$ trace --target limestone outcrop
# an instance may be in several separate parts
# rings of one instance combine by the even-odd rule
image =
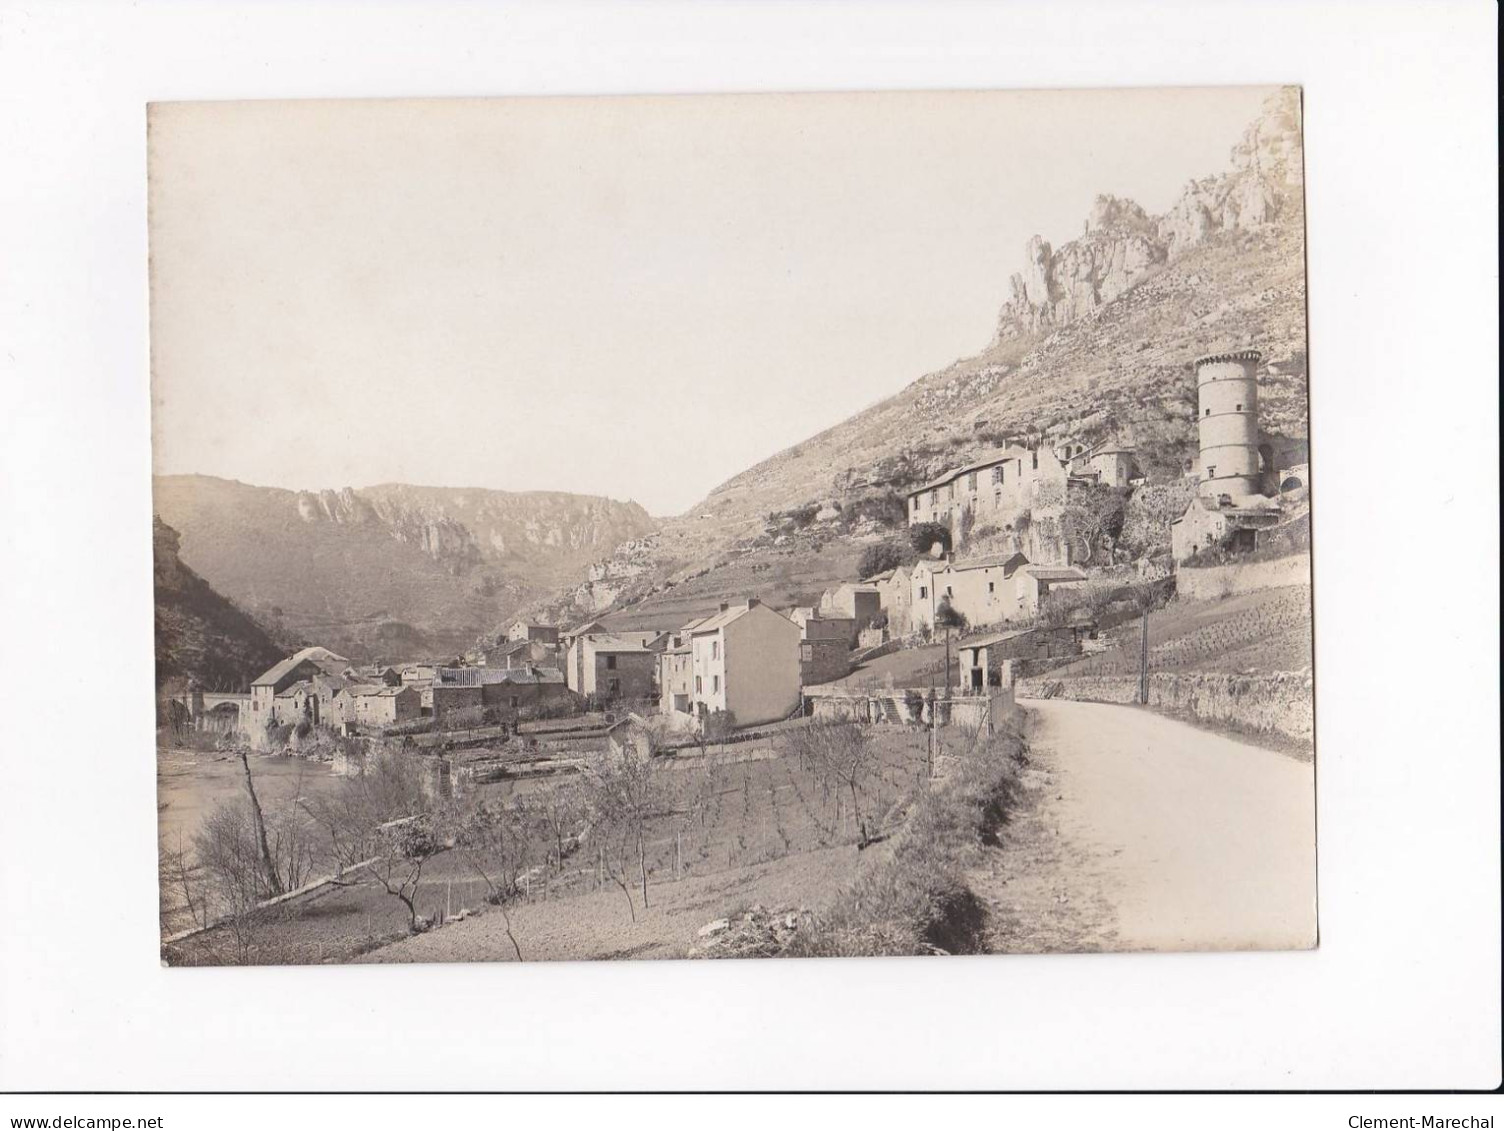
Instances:
[[[1107,195],[1096,197],[1081,236],[1056,248],[1036,235],[1024,247],[1024,269],[1010,278],[1010,297],[1000,311],[997,335],[999,342],[1023,335],[1038,335],[1086,319],[1171,261],[1218,233],[1249,231],[1271,222],[1285,210],[1300,205],[1302,180],[1298,90],[1286,87],[1273,94],[1230,154],[1231,171],[1188,183],[1174,205],[1161,217],[1151,217],[1135,202]]]

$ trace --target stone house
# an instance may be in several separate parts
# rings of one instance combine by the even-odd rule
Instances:
[[[843,642],[849,648],[854,645],[859,632],[855,618],[849,616],[821,614],[817,609],[805,606],[792,609],[786,615],[800,630],[802,640],[834,640]]]
[[[851,671],[851,651],[844,639],[805,638],[800,641],[800,674],[801,684],[806,687],[827,683],[843,677]]]
[[[957,563],[948,558],[937,561],[922,560],[912,569],[909,580],[911,589],[910,607],[913,630],[933,632],[936,613],[946,601],[971,624],[976,626],[1000,623],[1017,617],[1013,578],[1029,561],[1023,554],[990,556]]]
[[[524,669],[536,666],[558,666],[561,658],[561,651],[558,645],[546,643],[531,639],[509,640],[485,650],[483,654],[486,667],[506,669]]]
[[[578,700],[566,686],[563,672],[557,668],[547,667],[508,668],[499,673],[501,678],[483,685],[483,705],[487,708],[497,707],[509,711],[519,711],[534,707],[545,706]]]
[[[693,662],[690,635],[694,628],[709,618],[694,618],[669,634],[663,650],[659,654],[658,690],[659,689],[659,712],[666,714],[687,714],[691,712],[693,701]]]
[[[909,492],[907,499],[909,525],[933,522],[949,527],[955,547],[964,543],[971,528],[990,525],[1000,530],[1014,530],[1022,516],[1038,517],[1037,511],[1062,506],[1070,473],[1052,449],[1011,447],[961,468],[949,472]]]
[[[1079,587],[1087,581],[1086,575],[1078,569],[1071,567],[1036,566],[1031,564],[1020,567],[1013,576],[1012,597],[1013,603],[1005,620],[1027,620],[1038,615],[1046,598],[1053,590]]]
[[[1246,552],[1256,548],[1257,532],[1277,524],[1281,513],[1272,507],[1233,506],[1230,497],[1214,499],[1199,496],[1191,501],[1183,515],[1171,524],[1171,542],[1172,556],[1177,563],[1186,561],[1226,540],[1232,549]]]
[[[544,644],[558,644],[560,635],[559,627],[519,619],[511,624],[506,631],[506,638],[511,641],[532,641]]]
[[[420,692],[420,713],[430,715],[436,720],[442,722],[460,713],[480,709],[483,705],[483,690],[480,684],[444,684],[436,682],[424,692]],[[427,710],[422,710],[421,704],[424,697],[427,701]]]
[[[719,710],[732,712],[739,727],[786,719],[800,704],[800,630],[791,620],[761,603],[757,598],[749,598],[744,606],[734,607],[724,603],[718,612],[696,624],[689,632],[693,683],[691,709],[702,717]]]
[[[419,718],[421,712],[420,693],[413,687],[397,685],[376,684],[372,685],[352,685],[345,689],[344,696],[349,701],[346,722],[365,727],[379,728]]]
[[[911,567],[901,566],[865,579],[865,583],[873,586],[878,592],[879,607],[887,619],[887,630],[889,635],[895,637],[906,636],[912,630],[911,600]]]
[[[570,689],[580,695],[604,698],[646,699],[654,697],[659,655],[666,646],[668,636],[658,631],[585,634],[573,640],[568,650],[566,674]]]
[[[248,734],[264,733],[266,726],[299,721],[305,717],[305,710],[311,717],[316,707],[310,703],[311,681],[315,676],[338,677],[348,665],[348,660],[324,648],[315,646],[303,649],[281,661],[252,681],[249,709],[242,722]],[[309,684],[298,695],[287,694],[294,686],[303,683]]]
[[[862,582],[846,582],[822,593],[819,609],[819,616],[833,618],[850,618],[854,623],[851,641],[853,646],[860,632],[869,627],[879,618],[881,611],[880,592],[876,586]]]
[[[1071,657],[1080,655],[1079,630],[1070,626],[1056,627],[1037,626],[1009,631],[963,641],[958,648],[960,680],[963,689],[974,691],[1000,686],[1006,682],[1002,677],[1003,666],[1006,661]]]

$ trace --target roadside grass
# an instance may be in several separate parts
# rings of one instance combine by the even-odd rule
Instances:
[[[1006,729],[970,754],[957,756],[947,777],[917,801],[907,822],[895,836],[885,855],[879,855],[838,900],[795,935],[783,953],[787,957],[866,956],[978,953],[985,949],[987,908],[968,883],[968,875],[987,846],[996,844],[1018,795],[1020,769],[1028,760],[1022,734]]]

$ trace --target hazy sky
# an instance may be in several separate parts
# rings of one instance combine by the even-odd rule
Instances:
[[[155,465],[159,473],[199,472],[289,488],[361,486],[384,482],[571,491],[635,499],[657,515],[678,514],[730,476],[987,344],[1027,238],[1037,233],[1057,244],[1078,235],[1095,194],[1130,196],[1154,213],[1168,208],[1187,179],[1221,171],[1267,88],[1160,91],[169,104],[152,107],[150,139]]]

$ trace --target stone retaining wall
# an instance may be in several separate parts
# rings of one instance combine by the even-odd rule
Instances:
[[[1314,739],[1313,684],[1308,673],[1290,673],[1250,676],[1207,673],[1151,673],[1148,704],[1171,713],[1207,722],[1228,724],[1247,731],[1273,735],[1309,746]],[[1138,702],[1139,683],[1138,676],[1085,676],[1052,680],[1047,676],[1020,682],[1016,691],[1020,698],[1051,697],[1126,704]]]
[[[1297,585],[1311,585],[1311,568],[1309,552],[1270,560],[1199,568],[1183,566],[1177,572],[1176,595],[1184,599],[1216,599],[1261,589]]]

